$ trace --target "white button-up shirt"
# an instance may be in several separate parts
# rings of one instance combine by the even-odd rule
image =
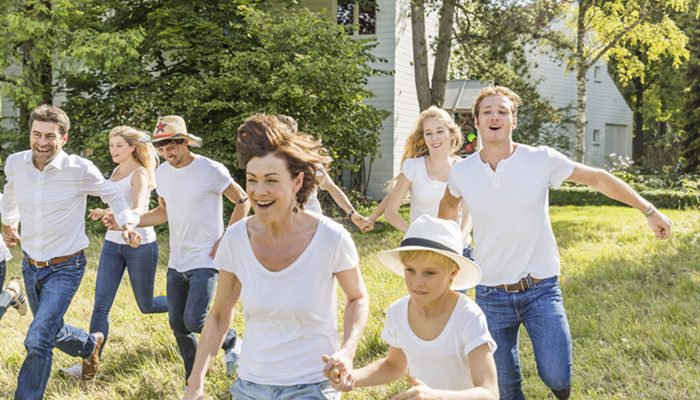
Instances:
[[[104,179],[92,162],[76,155],[69,155],[62,151],[41,171],[33,165],[31,149],[13,154],[6,160],[5,171],[7,180],[2,201],[2,224],[12,225],[20,221],[21,243],[23,251],[35,260],[46,261],[54,258],[73,254],[87,247],[89,242],[85,232],[86,207],[87,195],[99,196],[109,205],[117,223],[121,226],[127,223],[137,224],[140,218],[129,209],[121,191],[111,182]]]

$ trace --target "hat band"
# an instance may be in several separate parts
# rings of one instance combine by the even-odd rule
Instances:
[[[447,251],[454,253],[458,255],[462,255],[453,249],[438,242],[433,241],[428,239],[418,238],[407,238],[401,241],[401,247],[408,246],[416,246],[427,247]]]

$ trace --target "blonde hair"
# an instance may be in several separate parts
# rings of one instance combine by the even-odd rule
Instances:
[[[151,189],[155,188],[155,170],[159,163],[158,154],[151,143],[141,142],[140,139],[146,138],[150,137],[146,133],[128,126],[119,126],[112,129],[109,134],[110,139],[116,136],[120,136],[126,141],[129,146],[134,146],[135,148],[132,154],[136,161],[147,170],[149,181],[149,188]]]
[[[520,103],[521,105],[521,100],[519,96],[509,88],[502,86],[490,86],[482,89],[474,101],[472,108],[472,115],[476,121],[478,117],[481,102],[487,97],[492,96],[503,96],[510,100],[512,105],[511,110],[513,116],[517,116],[517,108]]]
[[[459,268],[458,264],[450,258],[442,254],[428,250],[406,250],[399,253],[400,260],[404,264],[408,262],[426,263],[435,264],[444,269],[445,271],[450,272]]]
[[[464,140],[460,128],[447,111],[436,106],[432,106],[422,112],[412,128],[406,140],[403,155],[401,161],[401,167],[406,159],[422,157],[429,154],[429,150],[424,140],[424,123],[426,119],[437,118],[442,120],[446,127],[453,136],[451,140],[450,156],[454,155],[462,147]],[[386,183],[390,189],[392,183],[398,179],[398,175]]]

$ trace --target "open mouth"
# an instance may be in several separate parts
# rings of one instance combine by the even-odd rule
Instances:
[[[257,206],[262,209],[269,208],[274,202],[273,200],[267,201],[259,201],[260,200],[256,201],[256,203]]]

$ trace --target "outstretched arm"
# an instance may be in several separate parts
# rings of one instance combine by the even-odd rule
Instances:
[[[606,171],[598,168],[593,168],[576,162],[574,170],[567,180],[568,181],[586,185],[613,199],[621,202],[637,209],[645,214],[648,223],[658,240],[670,238],[672,221],[655,208],[652,204],[637,193],[628,185],[624,182]]]
[[[399,209],[404,199],[412,184],[411,181],[402,174],[400,174],[393,189],[388,196],[389,198],[385,212],[385,217],[388,222],[396,228],[405,233],[410,224],[399,214]]]
[[[324,172],[320,186],[327,190],[338,206],[342,208],[351,219],[354,224],[360,228],[366,223],[366,218],[360,214],[356,212],[347,196],[335,183],[326,172]]]
[[[438,215],[438,218],[456,221],[459,215],[460,198],[455,197],[451,194],[448,186],[445,191],[445,193],[440,203]]]
[[[361,228],[364,233],[368,232],[374,229],[374,225],[376,221],[380,216],[384,214],[389,200],[389,195],[386,195],[381,201],[378,205],[374,212],[370,216],[366,218],[366,221]]]
[[[138,227],[145,227],[159,225],[168,221],[166,205],[165,201],[162,197],[158,197],[158,203],[159,203],[157,207],[142,214]]]

